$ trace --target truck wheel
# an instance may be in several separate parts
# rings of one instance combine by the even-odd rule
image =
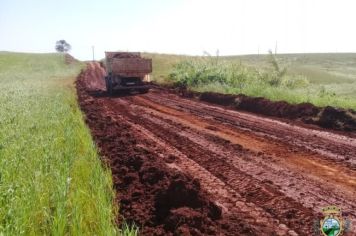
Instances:
[[[138,91],[142,94],[148,93],[149,89],[141,89]]]
[[[113,95],[113,90],[111,85],[109,85],[108,91],[109,95]]]
[[[108,77],[105,77],[106,87],[106,89],[109,95],[112,95],[113,93],[112,85],[110,77],[106,76]]]

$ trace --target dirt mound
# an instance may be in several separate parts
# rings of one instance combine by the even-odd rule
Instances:
[[[65,63],[69,65],[69,64],[73,64],[79,62],[79,61],[69,54],[67,52],[65,55]]]
[[[95,62],[89,62],[86,69],[82,71],[80,78],[83,84],[82,88],[86,90],[86,91],[93,92],[104,91],[105,89],[105,82],[104,78],[106,73],[104,69],[102,67],[98,66],[99,64]]]
[[[200,99],[203,101],[204,101],[220,105],[229,106],[233,104],[236,98],[236,96],[234,95],[214,93],[203,93],[200,95]]]
[[[118,199],[120,206],[120,213],[129,223],[134,222],[139,226],[141,235],[216,235],[221,233],[225,234],[222,226],[227,224],[222,218],[222,210],[206,197],[206,193],[200,188],[200,183],[191,177],[170,168],[152,151],[139,145],[128,123],[115,121],[111,115],[103,112],[103,102],[100,98],[94,99],[88,94],[99,82],[92,82],[96,75],[89,65],[87,70],[81,73],[77,81],[77,88],[80,106],[86,115],[86,121],[99,148],[101,154],[112,170],[114,186],[118,193]]]
[[[320,108],[308,103],[294,104],[290,104],[284,101],[271,101],[271,100],[259,97],[250,97],[243,95],[237,95],[213,93],[210,92],[198,93],[186,92],[181,95],[190,94],[185,97],[198,97],[200,100],[211,103],[230,107],[239,110],[243,110],[255,113],[276,117],[286,118],[295,120],[299,120],[305,123],[310,123],[318,125],[322,127],[336,130],[349,131],[356,131],[356,113],[350,110],[338,109],[331,107]]]
[[[267,99],[263,98],[254,98],[242,95],[238,95],[235,99],[233,104],[237,108],[253,112],[272,116],[283,117],[294,119],[303,117],[307,117],[314,116],[318,114],[318,109],[310,103],[305,103],[294,105],[288,103],[284,101],[273,102]]]
[[[339,109],[328,106],[323,109],[322,110],[319,115],[319,119],[316,122],[322,127],[335,129],[349,131],[355,131],[356,129],[356,112],[355,112],[351,110],[347,110]]]

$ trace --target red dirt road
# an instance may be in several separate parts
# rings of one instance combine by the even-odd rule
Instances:
[[[192,235],[207,234],[234,235],[311,235],[318,230],[318,222],[322,217],[321,208],[331,205],[336,205],[342,209],[344,217],[351,221],[351,227],[347,235],[356,235],[356,138],[351,134],[333,133],[255,115],[231,110],[188,99],[169,93],[162,89],[154,89],[147,94],[110,97],[106,96],[102,77],[104,72],[97,63],[90,63],[88,68],[79,78],[77,86],[80,103],[97,144],[113,171],[115,186],[118,190],[121,207],[121,213],[126,219],[135,221],[144,226],[141,232],[148,234],[174,234]],[[177,199],[184,199],[180,203]]]

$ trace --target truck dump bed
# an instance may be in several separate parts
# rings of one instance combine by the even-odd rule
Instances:
[[[151,59],[137,58],[113,58],[111,61],[110,67],[110,71],[111,71],[113,75],[130,76],[136,76],[140,77],[150,73],[152,72],[152,64]]]
[[[106,62],[107,72],[114,75],[118,75],[128,77],[141,77],[152,72],[152,60],[150,59],[141,58],[140,53],[116,52],[106,52]]]
[[[140,53],[138,52],[105,52],[106,59],[109,60],[113,58],[141,58]]]
[[[105,77],[105,81],[107,90],[111,95],[114,91],[121,90],[137,90],[141,93],[145,93],[149,91],[150,85],[148,84],[149,80],[149,75],[152,71],[152,60],[141,57],[140,53],[124,52],[105,52],[106,57],[105,64],[107,74]]]

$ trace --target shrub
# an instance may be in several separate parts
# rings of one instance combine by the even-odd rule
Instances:
[[[209,84],[215,84],[217,83],[226,85],[237,89],[242,93],[246,87],[257,84],[263,87],[269,86],[274,87],[286,87],[291,89],[304,87],[308,85],[309,81],[305,77],[299,76],[285,76],[287,69],[285,68],[281,69],[274,55],[271,52],[269,60],[271,67],[263,71],[258,70],[255,68],[247,67],[239,63],[233,63],[221,60],[218,60],[218,56],[216,57],[206,56],[194,59],[186,60],[176,64],[169,76],[170,80],[177,86],[184,87],[197,87]]]

